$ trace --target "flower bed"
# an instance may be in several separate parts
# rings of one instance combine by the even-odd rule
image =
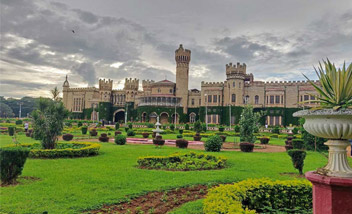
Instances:
[[[312,187],[309,181],[303,180],[279,181],[275,181],[264,178],[260,179],[249,179],[233,184],[221,185],[217,187],[210,189],[208,194],[203,204],[204,205],[203,210],[205,214],[220,213],[289,213],[307,213],[311,212],[312,206]]]
[[[70,143],[59,143],[57,144],[55,149],[42,149],[41,145],[37,143],[33,144],[20,144],[19,146],[25,147],[30,149],[29,157],[32,158],[56,158],[77,157],[84,157],[96,155],[99,153],[100,145],[95,143],[81,142],[74,142]]]
[[[137,162],[140,168],[155,169],[159,169],[179,171],[201,170],[218,169],[224,168],[226,164],[227,159],[222,157],[218,157],[201,153],[189,152],[190,153],[182,154],[177,153],[167,156],[155,156],[139,157]]]

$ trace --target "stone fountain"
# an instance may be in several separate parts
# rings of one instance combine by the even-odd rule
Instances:
[[[165,130],[161,130],[160,127],[161,125],[159,121],[159,117],[157,117],[157,121],[155,125],[156,127],[156,129],[152,130],[155,134],[155,138],[153,140],[153,144],[159,147],[165,144],[165,140],[163,140],[161,135],[160,134]]]
[[[164,132],[164,130],[160,129],[160,126],[163,124],[160,124],[159,119],[159,115],[157,118],[157,121],[155,125],[156,127],[157,128],[152,130],[155,134],[155,136],[160,136],[160,133]]]

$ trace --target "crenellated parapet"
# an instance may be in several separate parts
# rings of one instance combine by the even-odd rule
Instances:
[[[302,80],[304,81],[270,81],[270,82],[268,81],[264,83],[267,86],[302,86],[311,85],[308,81]],[[319,81],[317,80],[315,80],[311,81],[317,84],[318,83],[319,85]]]
[[[110,91],[112,90],[113,84],[113,80],[109,79],[105,80],[107,79],[99,79],[99,90]]]
[[[139,85],[139,79],[135,78],[134,79],[130,78],[126,78],[125,80],[124,87],[125,90],[134,90],[138,91]]]
[[[201,83],[201,87],[222,87],[224,86],[224,82],[206,82],[202,81]]]
[[[67,91],[70,92],[85,92],[98,91],[98,88],[92,87],[88,87],[84,88],[68,88]]]
[[[188,66],[191,59],[191,51],[183,48],[182,44],[181,43],[179,47],[175,52],[175,59],[178,67],[179,66]]]
[[[236,66],[236,64],[231,64],[233,63],[226,64],[226,73],[227,75],[234,74],[246,74],[246,65],[245,63],[241,64],[238,61]]]

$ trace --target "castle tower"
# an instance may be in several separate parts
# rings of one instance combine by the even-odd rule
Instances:
[[[63,102],[66,108],[68,108],[68,90],[70,86],[69,87],[68,77],[66,74],[66,78],[63,84]]]
[[[134,102],[135,100],[136,95],[138,94],[139,84],[139,79],[135,78],[135,79],[130,78],[126,78],[125,81],[124,85],[124,89],[126,94],[126,102]]]
[[[225,85],[224,86],[224,104],[227,105],[243,105],[244,103],[245,80],[247,75],[246,74],[246,64],[244,63],[241,65],[238,61],[237,65],[232,63],[226,64],[226,72],[227,80]]]
[[[189,70],[189,63],[191,59],[191,51],[183,48],[182,44],[180,44],[179,48],[175,51],[176,69],[176,95],[177,97],[181,97],[181,103],[183,107],[184,113],[187,113],[188,103],[188,90]]]
[[[113,80],[109,79],[107,80],[103,79],[99,79],[99,86],[100,100],[103,102],[111,102],[111,96],[112,92]]]

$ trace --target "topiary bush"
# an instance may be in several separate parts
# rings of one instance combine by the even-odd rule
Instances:
[[[189,130],[189,124],[186,124],[185,126],[185,130]]]
[[[189,143],[187,140],[183,139],[177,139],[176,142],[176,147],[181,148],[187,148]]]
[[[222,140],[222,142],[225,142],[227,137],[226,135],[220,135],[220,136]]]
[[[170,130],[174,131],[175,129],[175,125],[173,124],[170,125]]]
[[[235,133],[236,132],[240,132],[240,126],[236,125],[234,128]]]
[[[117,121],[115,124],[115,130],[119,130],[120,126],[120,125]]]
[[[225,167],[227,159],[222,157],[218,157],[211,155],[192,152],[184,154],[180,154],[176,153],[168,156],[157,156],[139,157],[137,161],[140,168],[155,169],[160,169],[178,171],[203,170],[214,169],[220,169]]]
[[[220,132],[222,132],[226,129],[222,126],[220,126],[219,129]]]
[[[128,126],[129,129],[132,129],[133,128],[133,124],[131,123],[129,123]]]
[[[69,134],[65,134],[62,136],[63,140],[67,141],[71,141],[72,140],[74,136],[73,135],[68,133]]]
[[[165,144],[165,140],[162,139],[162,136],[158,135],[160,136],[156,136],[153,140],[153,144],[157,146],[163,146]]]
[[[180,133],[178,136],[177,134],[177,139],[182,139],[183,137],[182,133],[181,135]]]
[[[292,139],[292,143],[293,149],[303,149],[304,147],[304,141],[301,139]]]
[[[272,133],[280,135],[278,134],[280,134],[280,130],[278,126],[275,126],[271,131]]]
[[[22,120],[16,120],[15,123],[16,125],[20,125],[24,123],[23,122]]]
[[[193,137],[194,141],[200,141],[202,137],[201,137],[199,133],[196,133]]]
[[[221,149],[223,142],[220,136],[216,135],[214,136],[212,136],[208,138],[204,144],[205,151],[215,152],[219,152]]]
[[[209,190],[207,195],[203,202],[203,212],[207,214],[243,213],[249,214],[262,213],[312,213],[312,186],[310,182],[306,180],[299,180],[275,181],[265,178],[259,179],[248,179],[237,183],[231,184],[220,185]]]
[[[241,143],[240,144],[240,150],[243,152],[253,152],[254,146],[254,144],[253,143],[243,142]]]
[[[131,129],[127,131],[127,136],[135,136],[135,134],[134,130]]]
[[[8,129],[9,136],[13,136],[15,132],[15,127],[13,126],[9,126]]]
[[[179,130],[179,134],[181,134],[182,135],[184,131],[185,130],[181,129]]]
[[[99,136],[99,141],[102,142],[109,142],[109,138],[106,133],[102,133],[100,137]]]
[[[242,142],[246,142],[253,143],[256,141],[256,137],[254,136],[254,132],[258,129],[259,125],[259,120],[262,115],[260,112],[254,112],[252,106],[245,106],[245,107],[242,111],[239,123],[240,125],[240,141]]]
[[[77,124],[78,127],[81,127],[83,125],[81,121],[80,120]]]
[[[146,132],[142,133],[143,138],[148,138],[150,134]]]
[[[201,125],[202,129],[203,132],[207,132],[207,127],[205,123],[204,123]]]
[[[126,143],[126,137],[124,135],[118,134],[120,135],[116,135],[115,138],[115,143],[118,145],[125,145]]]
[[[125,128],[126,133],[129,129],[129,127],[125,127]]]
[[[193,129],[196,133],[200,133],[202,130],[201,122],[199,120],[195,122],[194,125]]]
[[[266,137],[263,137],[259,138],[259,139],[262,145],[263,144],[268,144],[270,140],[270,138]]]
[[[2,184],[6,185],[15,183],[18,176],[21,175],[24,165],[29,154],[29,150],[25,148],[19,147],[3,147],[5,148],[0,148],[0,164],[1,180]]]
[[[85,134],[83,135],[87,134],[88,128],[87,126],[82,126],[81,129],[82,134]]]
[[[97,136],[98,135],[98,131],[97,133],[96,129],[92,129],[91,131],[90,129],[90,136]]]
[[[306,152],[304,150],[292,149],[288,151],[288,154],[291,158],[293,164],[296,169],[298,169],[300,174],[302,175],[303,173],[304,160],[306,156]]]
[[[299,129],[296,127],[294,127],[292,131],[292,133],[296,135],[297,134],[298,134]]]

